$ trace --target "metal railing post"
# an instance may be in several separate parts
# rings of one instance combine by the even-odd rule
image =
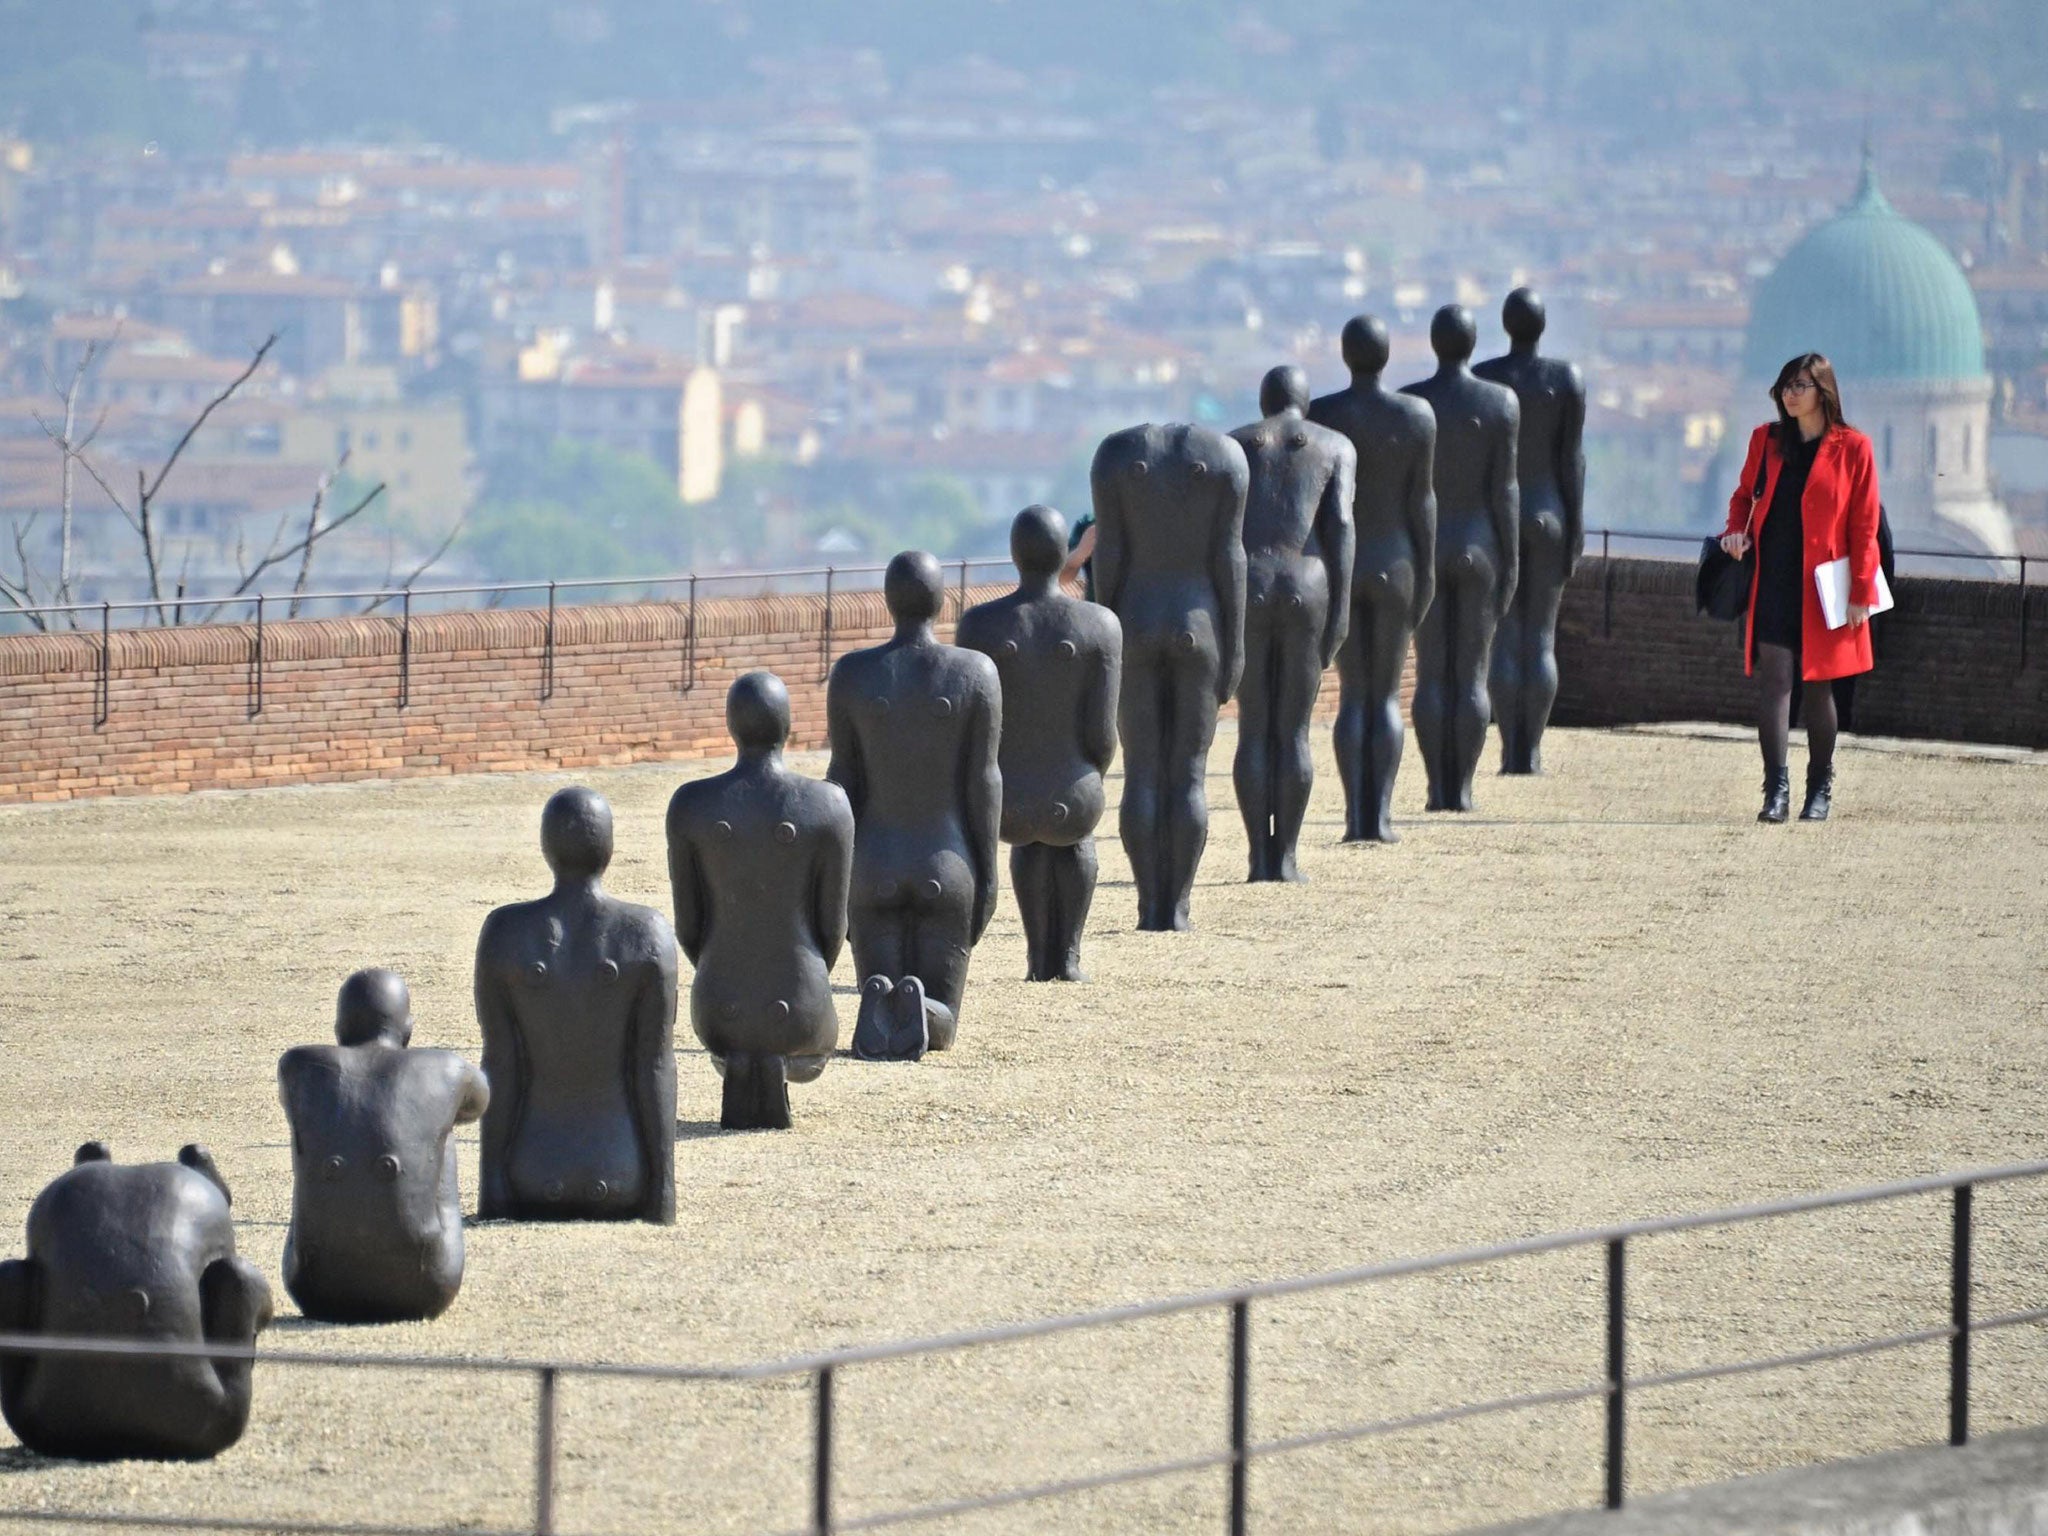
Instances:
[[[826,579],[823,624],[821,634],[819,682],[826,682],[829,678],[834,627],[834,601],[835,571],[833,567],[827,566],[825,575]]]
[[[555,686],[555,630],[557,599],[557,583],[551,579],[548,584],[548,603],[544,634],[541,692],[540,697],[543,702],[552,698]]]
[[[816,1536],[829,1536],[834,1529],[832,1488],[833,1412],[833,1368],[827,1365],[817,1372],[816,1378],[812,1529]]]
[[[1230,1452],[1229,1536],[1245,1536],[1247,1525],[1249,1414],[1249,1302],[1240,1298],[1231,1304]]]
[[[2018,667],[2022,672],[2027,668],[2029,657],[2028,623],[2030,615],[2030,596],[2027,575],[2028,556],[2021,553],[2018,557],[2019,600],[2018,607],[2019,640],[2018,657]]]
[[[110,661],[111,625],[110,621],[111,603],[103,600],[102,607],[101,645],[99,650],[96,694],[95,729],[105,727],[110,717],[111,672]]]
[[[1610,1510],[1622,1508],[1625,1497],[1625,1423],[1626,1401],[1625,1331],[1625,1238],[1612,1238],[1606,1245],[1606,1396],[1604,1470],[1604,1506]]]
[[[1966,1445],[1969,1439],[1969,1411],[1972,1266],[1972,1225],[1973,1185],[1965,1183],[1955,1186],[1953,1198],[1951,1271],[1952,1295],[1949,1402],[1949,1444],[1956,1446]]]
[[[557,1422],[557,1369],[545,1366],[539,1372],[536,1445],[536,1500],[534,1529],[537,1536],[553,1536],[554,1529],[556,1440]]]
[[[410,655],[411,591],[408,587],[403,593],[400,636],[398,707],[402,711],[410,706]]]
[[[1603,619],[1602,638],[1612,638],[1613,578],[1610,530],[1603,529],[1601,533],[1602,543],[1603,593]]]
[[[261,715],[263,708],[263,687],[265,600],[264,595],[259,593],[255,599],[255,631],[252,656],[252,692],[248,713],[251,718]]]
[[[964,616],[967,607],[969,562],[964,557],[959,564],[959,585],[958,610],[955,617],[957,623],[960,618]]]
[[[690,576],[688,586],[688,608],[686,624],[685,671],[682,693],[692,693],[697,683],[697,614],[698,576],[693,572]]]

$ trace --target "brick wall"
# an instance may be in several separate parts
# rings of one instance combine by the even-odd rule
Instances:
[[[2048,592],[2023,593],[2018,584],[1908,576],[1895,583],[1897,608],[1876,621],[1876,670],[1857,682],[1852,727],[1865,734],[1984,742],[2048,748]],[[1691,562],[1596,558],[1583,561],[1564,597],[1558,642],[1561,688],[1554,716],[1557,723],[1595,725],[1668,720],[1710,720],[1747,724],[1755,718],[1755,684],[1742,674],[1741,628],[1697,615],[1693,600],[1694,567]]]
[[[530,609],[416,616],[410,630],[406,707],[401,708],[401,625],[396,617],[296,620],[265,625],[259,710],[253,625],[215,625],[113,632],[105,720],[101,722],[98,633],[0,637],[0,803],[499,770],[586,767],[729,753],[723,699],[733,677],[760,666],[776,671],[790,688],[795,746],[824,745],[824,600],[814,594],[700,602],[695,686],[684,692],[687,607],[673,603],[566,607],[556,613],[552,689],[544,699],[546,614]],[[834,599],[831,655],[883,641],[892,630],[879,591],[841,593]],[[940,631],[949,638],[958,609],[958,591],[949,588]],[[1001,594],[1007,586],[969,587],[970,604]],[[1335,678],[1324,689],[1320,714],[1334,712]]]

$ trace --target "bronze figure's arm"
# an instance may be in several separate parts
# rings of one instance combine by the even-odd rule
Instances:
[[[517,1127],[516,1116],[526,1097],[525,1064],[519,1041],[519,1028],[507,991],[492,959],[498,944],[496,913],[485,922],[479,937],[473,986],[475,1010],[483,1043],[483,1074],[500,1089],[496,1112],[483,1115],[479,1155],[480,1178],[478,1216],[486,1218],[509,1215],[513,1205],[509,1174],[510,1147]]]
[[[1567,383],[1561,425],[1557,472],[1564,512],[1564,534],[1567,552],[1566,573],[1567,580],[1585,551],[1584,504],[1586,461],[1583,440],[1586,411],[1584,379],[1575,365],[1566,369]]]
[[[35,1261],[31,1259],[10,1259],[0,1262],[0,1331],[24,1333],[37,1331],[39,1316]],[[16,1357],[32,1364],[34,1357]]]
[[[1092,669],[1080,706],[1079,736],[1083,757],[1099,773],[1106,773],[1111,766],[1117,745],[1117,715],[1121,684],[1122,638],[1120,622],[1111,614],[1106,616],[1107,635],[1098,662]]]
[[[675,930],[679,946],[694,966],[698,963],[709,935],[711,912],[694,844],[685,821],[682,791],[671,800],[667,821],[667,852]]]
[[[656,940],[651,960],[652,974],[644,980],[634,1004],[631,1031],[632,1098],[648,1180],[641,1214],[644,1220],[668,1226],[675,1220],[674,1148],[676,1109],[676,1085],[672,1051],[674,1023],[678,1004],[678,975],[674,948],[658,930],[648,936]]]
[[[1356,452],[1348,439],[1338,437],[1335,444],[1334,462],[1317,511],[1315,536],[1327,579],[1329,602],[1319,656],[1325,671],[1332,665],[1349,629],[1356,533],[1352,510],[1355,492]]]
[[[1098,451],[1091,465],[1091,498],[1094,515],[1094,582],[1097,601],[1114,612],[1119,609],[1127,566],[1127,554],[1113,466],[1105,462],[1109,445],[1106,441]]]
[[[1231,450],[1227,476],[1217,492],[1225,498],[1225,516],[1217,520],[1217,535],[1211,551],[1211,575],[1217,599],[1219,618],[1219,665],[1216,694],[1219,706],[1234,697],[1242,677],[1244,613],[1247,594],[1247,559],[1242,538],[1250,477],[1248,461],[1235,442],[1226,438]]]
[[[1496,591],[1496,615],[1503,618],[1509,610],[1518,580],[1520,535],[1517,463],[1520,407],[1512,391],[1499,386],[1504,393],[1505,430],[1496,434],[1492,456],[1489,499],[1494,529],[1499,545],[1499,572]]]
[[[827,685],[827,723],[830,754],[826,777],[844,790],[857,825],[866,799],[865,775],[858,730],[853,720],[841,674],[848,661],[843,657],[832,669]]]
[[[1434,412],[1425,403],[1422,418],[1423,429],[1418,444],[1414,447],[1403,495],[1403,509],[1415,555],[1414,608],[1410,620],[1411,627],[1419,626],[1434,599],[1436,580],[1436,539],[1437,505],[1433,485],[1436,430]]]
[[[970,943],[979,942],[993,916],[997,899],[998,844],[1002,804],[1002,783],[998,755],[1001,725],[1001,694],[993,663],[982,659],[987,680],[976,691],[964,744],[964,821],[974,866],[975,890]]]
[[[476,1065],[457,1055],[455,1059],[458,1091],[453,1120],[459,1125],[475,1122],[483,1116],[490,1104],[490,1090],[487,1077]]]
[[[812,917],[815,940],[828,973],[836,963],[847,935],[853,835],[852,813],[842,793],[833,797],[829,828],[820,841],[812,881]]]

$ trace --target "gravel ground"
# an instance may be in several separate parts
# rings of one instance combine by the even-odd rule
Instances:
[[[1547,778],[1482,781],[1476,815],[1424,818],[1419,764],[1403,773],[1400,847],[1345,849],[1326,733],[1300,888],[1246,887],[1225,732],[1211,761],[1215,818],[1191,936],[1138,934],[1122,852],[1106,840],[1086,986],[1030,986],[1008,897],[976,958],[958,1049],[913,1068],[840,1062],[796,1095],[793,1133],[718,1134],[716,1080],[701,1053],[680,1053],[679,1220],[673,1229],[476,1225],[463,1296],[436,1324],[342,1330],[301,1323],[282,1292],[274,1346],[323,1351],[721,1363],[1033,1317],[1553,1230],[2039,1156],[2048,968],[2048,777],[2034,765],[1847,750],[1830,825],[1757,828],[1753,744],[1667,735],[1553,732]],[[558,776],[508,775],[1,810],[0,1221],[16,1232],[32,1197],[89,1136],[138,1161],[205,1139],[234,1185],[242,1251],[276,1280],[288,1211],[288,1154],[272,1064],[288,1044],[327,1038],[335,986],[353,967],[391,963],[412,982],[420,1042],[477,1051],[468,980],[475,929],[489,907],[545,888],[536,819]],[[532,1379],[267,1366],[246,1439],[207,1466],[71,1465],[0,1449],[0,1505],[509,1526],[531,1519]],[[1218,1448],[1227,1422],[1224,1318],[1205,1313],[932,1360],[848,1369],[838,1387],[841,1515]],[[1253,1435],[1263,1439],[1599,1377],[1600,1258],[1590,1250],[1260,1306],[1253,1312]],[[1662,1371],[1946,1322],[1946,1207],[1920,1200],[1632,1245],[1631,1368]],[[745,1532],[805,1522],[810,1404],[805,1386],[654,1385],[570,1379],[562,1386],[560,1529]],[[1488,1522],[1598,1498],[1598,1409],[1578,1403],[1259,1461],[1251,1478],[1255,1530],[1412,1531]],[[1630,1486],[1639,1492],[1940,1437],[1946,1357],[1932,1347],[1635,1397]],[[1222,1529],[1223,1474],[1210,1471],[931,1526],[971,1533]],[[2010,1185],[1980,1194],[1979,1311],[2041,1304],[2048,1193]],[[685,764],[588,774],[618,813],[614,893],[665,906],[661,812]],[[1978,1426],[2048,1420],[2048,1348],[2024,1329],[1978,1342]],[[836,976],[850,1034],[854,976]]]

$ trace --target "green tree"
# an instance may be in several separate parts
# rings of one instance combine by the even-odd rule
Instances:
[[[558,440],[505,456],[488,466],[485,491],[456,549],[492,577],[508,579],[606,575],[646,575],[684,569],[694,554],[695,518],[682,506],[671,478],[650,459],[577,442]]]

